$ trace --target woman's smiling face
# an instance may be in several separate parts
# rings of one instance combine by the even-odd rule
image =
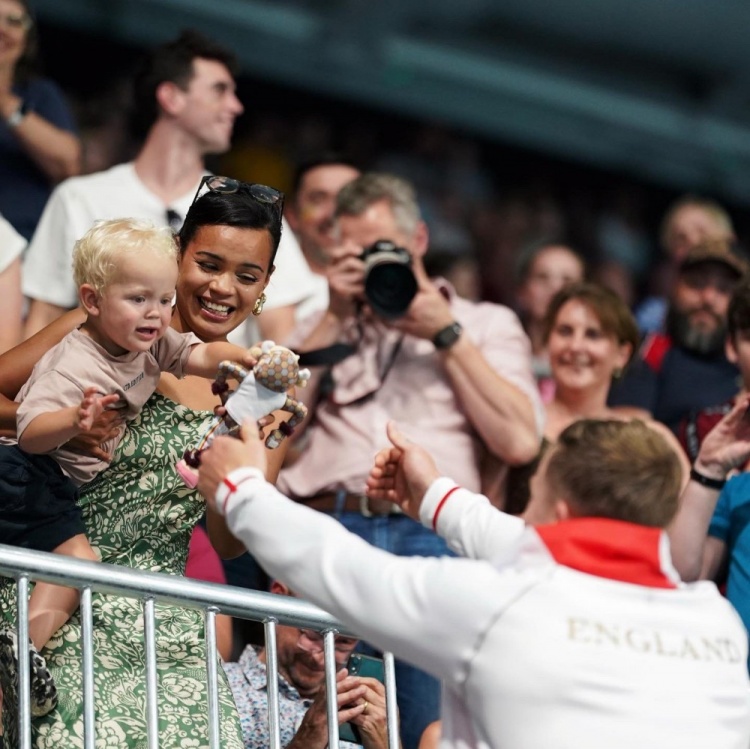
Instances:
[[[229,332],[242,323],[251,312],[258,298],[265,288],[272,272],[271,259],[273,247],[269,231],[221,225],[208,225],[200,227],[180,258],[180,272],[177,284],[176,305],[181,324],[180,329],[194,333],[204,341],[223,340]]]
[[[577,299],[571,299],[560,307],[549,335],[549,348],[550,362],[555,380],[564,387],[579,389],[609,385],[615,370],[622,369],[628,361],[630,350],[630,343],[620,344],[615,335],[604,330],[599,319],[591,307]]]

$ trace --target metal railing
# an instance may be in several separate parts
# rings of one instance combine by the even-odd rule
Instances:
[[[55,554],[27,550],[0,544],[0,576],[16,579],[17,597],[17,632],[19,644],[28,642],[28,601],[30,581],[44,581],[81,590],[80,608],[82,640],[83,709],[84,749],[95,749],[96,727],[93,640],[92,592],[138,599],[143,601],[147,728],[149,749],[159,749],[155,606],[156,602],[204,611],[206,643],[209,749],[220,748],[218,684],[219,661],[216,643],[216,614],[222,614],[263,622],[266,642],[268,710],[270,749],[280,749],[278,666],[276,646],[276,628],[279,624],[315,630],[323,634],[326,690],[328,695],[336,695],[335,635],[339,633],[356,636],[333,618],[310,603],[294,598],[186,579],[181,577],[80,560]],[[30,666],[28,648],[19,647],[19,669],[18,710],[20,749],[31,749]],[[384,653],[389,749],[399,749],[394,666],[392,653]],[[337,699],[327,699],[329,746],[339,746]]]

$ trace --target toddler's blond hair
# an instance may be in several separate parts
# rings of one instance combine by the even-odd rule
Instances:
[[[130,218],[118,218],[97,221],[82,238],[75,243],[73,254],[73,268],[75,283],[80,288],[84,283],[92,286],[98,293],[102,293],[117,277],[119,269],[119,260],[125,255],[137,254],[142,256],[145,264],[149,257],[159,256],[173,258],[177,263],[178,251],[175,239],[170,229],[156,226],[145,220]]]

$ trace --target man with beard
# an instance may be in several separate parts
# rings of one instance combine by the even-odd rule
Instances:
[[[325,749],[328,743],[325,679],[322,635],[314,631],[278,624],[276,631],[276,646],[278,665],[279,722],[281,746],[290,749]],[[348,675],[343,670],[357,643],[357,639],[335,635],[335,657],[339,670],[337,674],[338,717],[340,723],[348,721],[357,726],[364,749],[387,749],[387,729],[384,685],[372,678]],[[268,719],[267,664],[265,647],[247,645],[238,662],[223,664],[238,709],[246,749],[264,749],[269,746],[270,738]],[[287,586],[274,579],[269,587],[272,594],[293,595]],[[342,741],[340,747],[353,749],[360,745]]]
[[[609,403],[613,406],[636,406],[647,409],[653,416],[676,432],[682,419],[692,411],[723,402],[734,396],[739,389],[739,373],[735,365],[727,359],[724,348],[729,300],[739,280],[748,269],[746,261],[728,240],[708,240],[690,250],[681,264],[671,297],[664,333],[651,334],[644,340],[638,359],[624,378],[612,388]]]

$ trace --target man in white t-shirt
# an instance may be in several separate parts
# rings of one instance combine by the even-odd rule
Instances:
[[[237,96],[234,77],[237,67],[234,55],[223,47],[193,31],[185,31],[175,40],[156,48],[146,60],[135,81],[135,125],[144,138],[144,143],[134,161],[117,165],[105,171],[66,180],[53,191],[29,246],[23,268],[23,293],[31,299],[25,332],[28,337],[77,304],[77,293],[73,279],[71,262],[73,246],[96,220],[120,217],[142,218],[178,229],[191,204],[205,170],[204,157],[229,150],[234,121],[244,110]],[[283,293],[279,283],[268,288],[268,307],[294,303],[298,298],[293,290]],[[292,233],[286,226],[277,260],[284,269],[287,254],[299,253]]]
[[[335,220],[336,198],[341,188],[358,177],[361,171],[345,158],[333,153],[300,164],[296,171],[291,195],[285,206],[287,219],[297,238],[307,271],[312,280],[307,282],[310,293],[296,306],[296,320],[300,321],[312,313],[328,307],[328,281],[326,275],[331,250],[337,246],[338,238],[335,232]]]
[[[581,420],[567,428],[544,457],[533,482],[529,521],[537,524],[524,529],[523,521],[496,510],[488,500],[441,476],[429,455],[389,425],[392,447],[380,451],[367,484],[370,497],[396,501],[404,512],[440,534],[462,558],[403,558],[375,548],[345,530],[335,520],[290,501],[264,479],[267,458],[255,424],[244,424],[241,439],[218,438],[202,461],[198,488],[269,573],[343,622],[353,632],[442,679],[442,747],[525,749],[574,746],[580,749],[655,747],[746,749],[750,744],[750,693],[746,668],[747,634],[736,612],[711,582],[683,584],[672,565],[665,528],[677,510],[681,473],[678,459],[663,437],[640,421]]]

